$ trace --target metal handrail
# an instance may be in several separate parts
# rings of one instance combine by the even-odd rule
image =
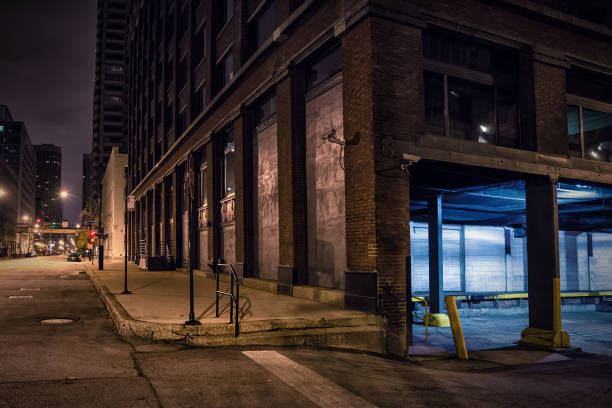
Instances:
[[[428,303],[426,299],[420,297],[412,296],[412,302],[423,302],[425,307],[425,313],[423,317],[420,316],[415,313],[413,313],[413,317],[417,318],[423,321],[423,322],[425,326],[425,340],[427,343],[428,339],[428,332],[429,320],[427,314],[428,316]]]
[[[235,337],[238,337],[239,333],[239,279],[232,265],[230,264],[217,263],[214,267],[216,278],[216,317],[219,317],[219,295],[227,296],[230,297],[230,319],[229,323],[235,322]],[[230,271],[230,292],[222,291],[219,288],[219,279],[220,269],[226,269]],[[235,305],[235,313],[236,317],[234,322],[233,315]],[[234,295],[234,281],[236,284],[236,290]]]

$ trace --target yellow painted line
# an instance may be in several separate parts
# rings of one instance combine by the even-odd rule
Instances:
[[[561,297],[569,297],[567,298],[576,297],[591,297],[608,296],[612,296],[612,291],[585,291],[581,292],[561,292]],[[493,300],[522,299],[528,299],[528,293],[503,293],[505,294],[489,295],[482,295],[481,301]],[[455,296],[456,300],[469,300],[469,295],[461,295],[459,296]],[[413,297],[413,302],[422,301],[421,298]]]
[[[376,406],[322,376],[275,351],[243,351],[242,353],[276,376],[282,381],[303,395],[314,403],[324,408],[340,408],[344,407],[349,408],[353,407],[376,408]]]

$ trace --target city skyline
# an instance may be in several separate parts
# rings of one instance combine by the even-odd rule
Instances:
[[[96,14],[96,1],[61,0],[52,2],[40,1],[16,2],[1,2],[0,7],[0,35],[3,54],[0,66],[0,104],[8,105],[15,120],[24,122],[33,144],[55,144],[63,149],[62,188],[81,195],[82,154],[91,152],[93,82],[94,78]],[[81,198],[76,196],[64,202],[64,216],[72,223],[80,222]]]

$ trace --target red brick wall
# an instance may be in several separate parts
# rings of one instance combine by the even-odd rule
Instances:
[[[420,29],[373,17],[368,17],[350,29],[343,39],[343,86],[345,138],[353,143],[347,146],[345,159],[346,180],[347,256],[349,270],[376,270],[378,279],[378,308],[389,319],[389,351],[401,355],[406,349],[406,258],[410,253],[409,177],[400,170],[401,160],[383,148],[388,138],[409,139],[424,131],[421,34]]]
[[[612,66],[612,42],[602,37],[528,11],[497,2],[474,0],[449,1],[445,0],[410,0],[424,12],[447,16],[458,25],[467,24],[484,27],[488,30],[529,44],[533,44],[561,50],[565,53],[597,62],[604,65]]]
[[[534,62],[533,71],[535,110],[536,129],[537,151],[544,154],[555,154],[568,155],[568,148],[566,94],[566,88],[565,69],[538,62]]]

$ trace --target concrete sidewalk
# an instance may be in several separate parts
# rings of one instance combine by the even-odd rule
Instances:
[[[97,265],[84,264],[91,279],[103,299],[119,333],[124,336],[135,336],[149,341],[182,342],[192,345],[222,346],[227,345],[305,345],[346,348],[382,353],[386,353],[385,322],[382,317],[353,311],[314,301],[280,295],[252,288],[240,286],[240,333],[238,337],[234,337],[234,325],[229,323],[229,297],[220,297],[220,318],[215,318],[215,280],[198,274],[194,278],[194,309],[196,318],[203,324],[196,326],[184,326],[189,314],[189,274],[176,271],[141,271],[132,262],[128,262],[128,287],[132,294],[123,296],[124,263],[106,261],[104,271],[97,270]],[[221,282],[220,289],[229,289],[229,283]]]

